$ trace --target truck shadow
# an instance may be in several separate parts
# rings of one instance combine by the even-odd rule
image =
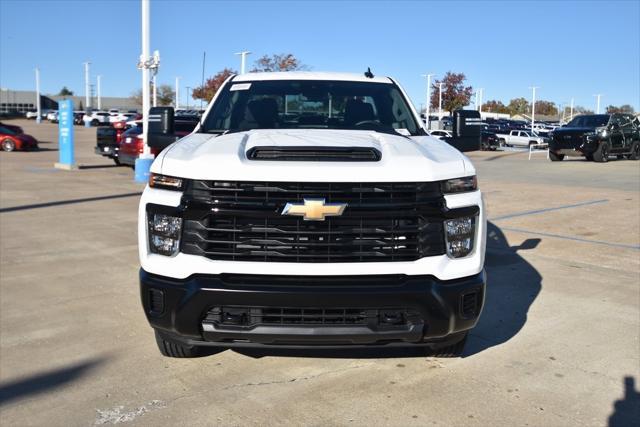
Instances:
[[[528,239],[518,246],[511,246],[502,231],[494,224],[489,221],[487,233],[487,249],[485,263],[487,274],[486,302],[478,325],[471,332],[462,357],[467,357],[508,341],[520,331],[527,321],[528,311],[540,292],[542,285],[542,277],[534,266],[520,256],[519,252],[533,249],[540,243],[541,239]]]
[[[528,239],[518,246],[511,246],[501,230],[494,224],[489,222],[487,233],[487,251],[485,265],[487,276],[486,302],[479,323],[470,334],[462,357],[468,357],[505,342],[514,337],[526,323],[529,308],[540,292],[542,277],[532,265],[518,254],[521,251],[533,249],[540,243],[541,239]],[[246,349],[236,348],[232,351],[251,357],[258,358],[266,356],[369,359],[378,358],[424,357],[426,351],[421,348],[401,347],[388,347],[390,348],[326,349],[289,349],[267,348]]]

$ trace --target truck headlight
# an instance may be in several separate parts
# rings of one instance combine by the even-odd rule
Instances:
[[[149,186],[153,188],[165,189],[172,190],[181,191],[183,188],[184,179],[173,177],[154,173],[150,173],[149,180]]]
[[[605,126],[603,127],[599,127],[595,129],[595,134],[601,137],[607,137],[607,127]]]
[[[463,177],[442,181],[442,192],[445,194],[451,194],[474,191],[477,190],[477,179],[475,175],[473,176]]]
[[[167,256],[174,256],[179,250],[180,239],[182,226],[182,218],[160,213],[148,213],[149,248],[151,252]]]
[[[446,220],[444,224],[445,232],[445,238],[448,255],[453,258],[461,258],[467,256],[473,251],[475,237],[476,221],[477,223],[476,216],[471,217],[463,217]]]

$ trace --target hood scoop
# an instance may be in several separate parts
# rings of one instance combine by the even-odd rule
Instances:
[[[382,155],[380,151],[374,148],[366,147],[341,147],[319,146],[315,147],[311,146],[257,146],[250,149],[246,152],[247,159],[259,161],[295,161],[318,162],[376,162],[381,160]]]

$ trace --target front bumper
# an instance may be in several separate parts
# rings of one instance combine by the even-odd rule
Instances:
[[[224,274],[220,275],[193,275],[186,279],[175,279],[152,274],[140,269],[141,298],[145,313],[151,326],[171,339],[191,345],[209,345],[226,347],[271,345],[304,347],[337,346],[422,345],[447,341],[476,326],[484,302],[486,277],[484,271],[474,276],[454,280],[440,281],[431,276],[388,275],[368,276],[285,276]],[[365,323],[351,324],[319,324],[315,322],[292,324],[284,322],[280,324],[258,322],[250,325],[234,324],[212,321],[212,311],[229,308],[240,307],[256,310],[280,308],[297,312],[304,309],[315,312],[326,310],[364,310],[378,314]],[[400,308],[406,316],[399,316],[405,321],[388,323],[379,319]],[[470,310],[471,296],[475,302]]]

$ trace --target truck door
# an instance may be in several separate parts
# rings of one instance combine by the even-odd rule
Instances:
[[[610,152],[613,153],[624,151],[624,143],[623,124],[621,119],[621,115],[617,114],[613,114],[607,126],[607,131],[611,133],[609,139],[611,146]]]

